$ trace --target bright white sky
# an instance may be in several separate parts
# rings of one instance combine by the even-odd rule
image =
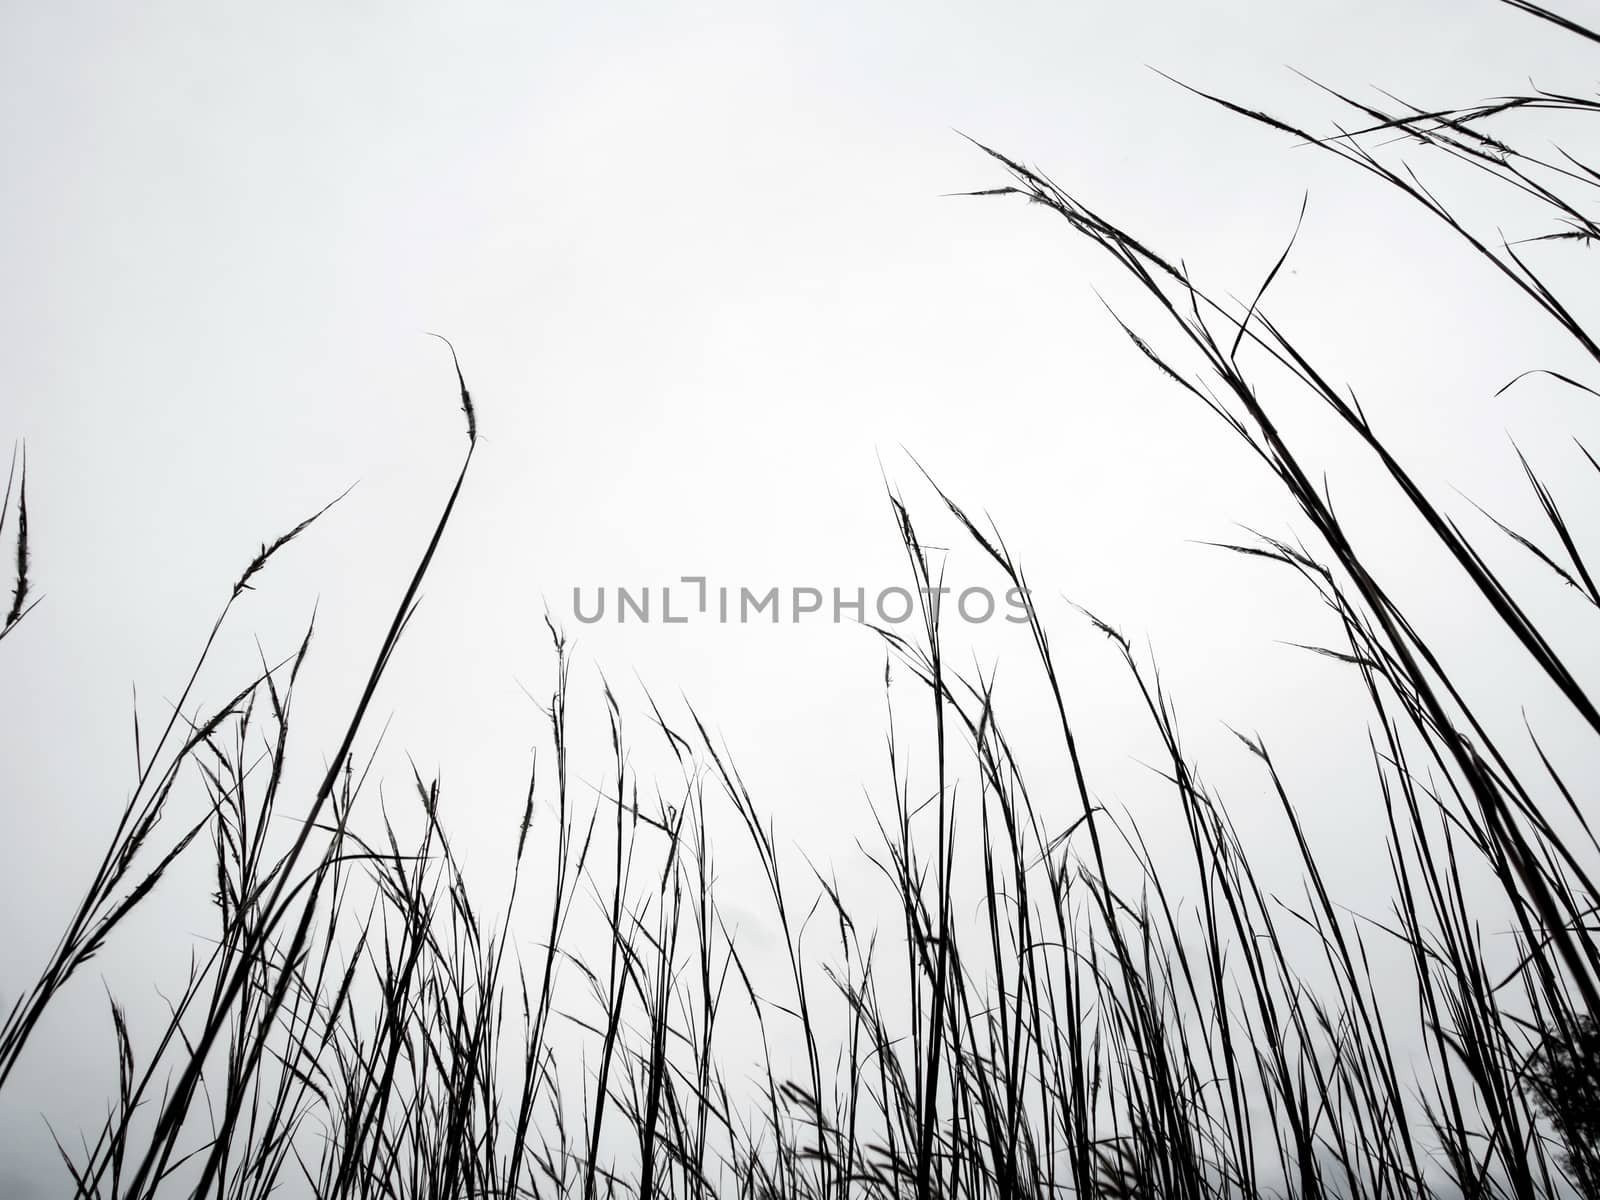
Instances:
[[[572,588],[660,586],[692,574],[734,587],[876,588],[905,581],[879,468],[903,487],[935,544],[955,544],[902,446],[972,508],[991,512],[1046,597],[1064,592],[1153,646],[1213,779],[1238,771],[1222,721],[1261,730],[1304,763],[1307,792],[1368,779],[1359,740],[1328,737],[1355,699],[1339,668],[1280,645],[1326,635],[1307,597],[1270,572],[1192,544],[1235,536],[1234,522],[1282,532],[1289,515],[1245,453],[1137,358],[1095,299],[1128,300],[1119,280],[1042,210],[942,195],[1006,181],[955,129],[1028,161],[1188,265],[1219,292],[1251,293],[1312,193],[1300,250],[1274,291],[1275,310],[1352,386],[1427,484],[1465,515],[1447,480],[1527,526],[1537,509],[1516,481],[1507,430],[1560,481],[1573,478],[1569,435],[1597,435],[1582,398],[1535,383],[1496,402],[1493,389],[1533,365],[1573,369],[1535,318],[1421,219],[1372,182],[1185,94],[1149,68],[1322,127],[1341,112],[1289,67],[1351,92],[1382,85],[1421,105],[1468,101],[1535,83],[1583,88],[1595,74],[1580,45],[1486,0],[937,4],[8,5],[0,31],[0,260],[6,264],[0,443],[26,438],[38,609],[0,651],[0,902],[12,920],[0,958],[0,992],[8,1001],[44,956],[132,778],[131,685],[153,722],[253,550],[356,480],[351,496],[277,562],[238,614],[215,690],[262,644],[284,654],[319,601],[319,631],[301,719],[303,761],[319,763],[455,470],[464,438],[440,331],[454,339],[479,406],[481,453],[421,611],[379,704],[394,747],[443,772],[463,846],[498,849],[515,818],[527,750],[544,728],[520,689],[549,690],[545,605],[577,638],[575,710],[598,730],[597,666],[616,682],[642,734],[640,678],[666,703],[683,692],[725,737],[784,836],[826,860],[863,832],[862,791],[882,786],[882,655],[871,633],[845,626],[576,626]],[[103,997],[88,978],[25,1078],[0,1099],[0,1157],[47,1164],[41,1108],[75,1128],[75,1093],[102,1087]],[[1053,601],[1070,683],[1108,799],[1136,804],[1150,741],[1107,648]],[[1346,848],[1345,883],[1376,867],[1342,810],[1311,815],[1313,830]],[[983,661],[1010,662],[1024,712],[1036,698],[1025,644],[980,638]],[[149,990],[120,950],[106,957],[119,990]],[[1471,614],[1438,607],[1440,636],[1467,638]],[[963,550],[951,574],[993,582]],[[61,1040],[85,1022],[90,1049]]]

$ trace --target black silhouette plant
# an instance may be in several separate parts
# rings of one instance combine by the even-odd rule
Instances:
[[[510,892],[491,906],[468,886],[438,782],[410,772],[416,832],[372,795],[370,712],[470,475],[479,415],[454,365],[468,439],[462,463],[350,709],[304,796],[287,783],[300,743],[294,701],[312,638],[195,716],[197,682],[237,601],[270,578],[273,557],[312,522],[264,545],[231,589],[156,743],[139,742],[136,783],[55,949],[0,1023],[0,1088],[14,1084],[46,1011],[185,856],[205,855],[212,922],[157,1029],[141,1029],[111,1002],[117,1084],[103,1123],[63,1156],[78,1197],[568,1197],[1253,1197],[1552,1197],[1597,1192],[1600,1036],[1600,857],[1589,793],[1528,725],[1499,723],[1463,694],[1459,667],[1402,605],[1279,418],[1287,387],[1325,407],[1387,480],[1389,502],[1451,566],[1467,615],[1515,649],[1593,749],[1600,711],[1567,640],[1536,618],[1537,605],[1387,448],[1359,403],[1266,311],[1273,270],[1248,305],[1219,300],[1180,265],[1034,170],[991,150],[1021,194],[1106,253],[1154,308],[1149,326],[1112,318],[1160,372],[1225,423],[1299,508],[1303,540],[1264,539],[1229,548],[1292,571],[1336,620],[1337,644],[1320,647],[1359,679],[1368,709],[1371,803],[1385,824],[1392,911],[1356,917],[1335,894],[1272,749],[1241,736],[1305,888],[1297,902],[1274,893],[1184,748],[1172,702],[1154,668],[1113,624],[1095,618],[1158,739],[1165,811],[1193,872],[1163,870],[1137,827],[1094,800],[1066,673],[1017,561],[999,535],[934,486],[949,518],[1027,603],[1026,645],[1065,769],[1048,779],[1010,736],[1018,696],[961,674],[939,615],[937,564],[898,494],[890,508],[924,604],[915,636],[880,630],[906,684],[889,694],[886,784],[873,794],[885,927],[827,871],[794,862],[728,752],[691,708],[649,714],[668,778],[639,778],[623,702],[604,690],[609,756],[591,793],[573,786],[566,641],[552,625],[555,666],[537,769],[505,806]],[[1474,231],[1385,148],[1391,141],[1461,162],[1547,213],[1543,253],[1579,251],[1600,229],[1588,210],[1600,171],[1573,154],[1517,150],[1499,122],[1546,113],[1600,116],[1600,99],[1532,90],[1472,107],[1387,111],[1352,100],[1360,127],[1324,138],[1228,102],[1226,107],[1355,165],[1427,212],[1558,330],[1582,365],[1549,377],[1590,392],[1600,344],[1520,245]],[[1507,471],[1530,482],[1550,530],[1535,537],[1498,521],[1484,533],[1533,555],[1553,586],[1598,599],[1571,504],[1518,455]],[[764,908],[765,946],[738,941],[717,856],[742,853],[763,895],[739,895],[741,913]],[[9,633],[29,597],[25,485],[17,488],[17,574]],[[1507,2],[1586,41],[1599,34],[1525,0]],[[922,715],[927,737],[907,736],[907,711]]]
[[[1586,1197],[1600,1197],[1600,1023],[1587,1014],[1576,1021],[1567,1038],[1552,1030],[1531,1060],[1528,1073],[1540,1105],[1561,1136],[1564,1147],[1563,1164]]]
[[[20,477],[19,472],[18,453],[14,450],[3,498],[0,498],[0,532],[3,532],[8,514],[13,514],[16,524],[14,568],[15,576],[11,603],[0,627],[0,641],[8,635],[36,601],[30,602],[30,553],[28,523],[26,447],[21,450]],[[16,505],[12,506],[13,484],[16,488]]]

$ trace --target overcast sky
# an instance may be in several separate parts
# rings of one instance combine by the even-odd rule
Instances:
[[[1289,68],[1352,92],[1383,85],[1421,106],[1473,100],[1526,85],[1592,86],[1595,61],[1570,40],[1486,0],[1362,3],[1156,0],[1140,4],[8,4],[0,37],[0,329],[0,445],[26,438],[38,608],[0,650],[0,899],[11,925],[0,953],[0,995],[9,1000],[43,959],[132,779],[132,691],[154,721],[254,549],[351,485],[351,495],[278,561],[238,612],[214,687],[263,647],[284,654],[319,605],[301,754],[314,766],[334,745],[329,719],[346,707],[457,465],[464,441],[443,334],[453,339],[478,404],[481,451],[423,606],[379,703],[391,740],[467,797],[455,819],[466,851],[504,839],[540,717],[521,689],[549,690],[545,608],[575,636],[577,696],[596,727],[599,667],[638,711],[641,682],[674,703],[684,694],[726,739],[784,836],[827,858],[863,831],[862,791],[882,786],[881,645],[849,624],[580,626],[571,616],[573,588],[660,587],[692,574],[732,588],[877,589],[906,581],[883,481],[900,484],[936,544],[956,545],[907,452],[966,504],[994,515],[1059,625],[1071,691],[1108,795],[1136,806],[1148,736],[1112,658],[1057,596],[1085,604],[1152,647],[1214,777],[1236,771],[1223,722],[1263,730],[1301,753],[1309,794],[1364,777],[1357,739],[1315,758],[1342,720],[1360,737],[1358,697],[1337,667],[1282,645],[1328,635],[1308,597],[1271,573],[1195,544],[1292,526],[1282,499],[1215,421],[1153,375],[1104,312],[1129,293],[1056,219],[1012,201],[950,197],[1006,178],[961,132],[1036,165],[1225,292],[1249,294],[1280,252],[1308,190],[1307,224],[1273,302],[1454,512],[1471,513],[1449,484],[1517,519],[1537,511],[1516,480],[1508,432],[1560,480],[1591,415],[1575,396],[1538,385],[1494,401],[1498,385],[1531,366],[1561,367],[1550,331],[1397,198],[1331,160],[1204,104],[1151,69],[1327,130],[1337,106]],[[0,1158],[16,1153],[21,1179],[52,1179],[40,1109],[75,1128],[102,1082],[102,994],[88,978],[0,1106]],[[1013,668],[1027,709],[1026,644],[986,628],[975,652]],[[1428,568],[1393,553],[1399,584],[1429,603]],[[1470,616],[1439,604],[1439,636],[1470,645]],[[104,968],[126,990],[151,986],[117,949]],[[1341,877],[1356,882],[1372,863],[1352,836]],[[993,584],[976,555],[959,551],[950,572]],[[1503,667],[1486,646],[1481,684]]]

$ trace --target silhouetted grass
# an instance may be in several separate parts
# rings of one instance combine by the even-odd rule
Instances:
[[[3,497],[0,501],[0,534],[3,534],[7,516],[13,516],[16,524],[14,568],[15,578],[10,605],[0,629],[0,639],[5,639],[29,609],[30,581],[30,555],[28,525],[26,447],[21,449],[20,476],[18,454],[14,449]],[[16,489],[16,500],[14,508],[12,502],[14,484]]]
[[[1360,678],[1369,708],[1372,803],[1385,819],[1390,911],[1356,918],[1333,892],[1270,747],[1241,734],[1282,814],[1281,841],[1305,885],[1296,905],[1269,892],[1220,799],[1197,777],[1160,676],[1113,624],[1087,615],[1122,659],[1164,750],[1163,783],[1195,873],[1182,895],[1134,826],[1095,803],[1045,618],[1028,600],[1026,634],[1068,767],[1070,796],[1031,788],[991,679],[965,677],[946,656],[937,568],[902,497],[889,501],[922,603],[916,636],[880,631],[895,661],[924,687],[926,743],[902,738],[906,711],[888,710],[889,796],[874,807],[880,841],[863,852],[882,878],[884,907],[846,899],[830,871],[792,860],[732,759],[691,708],[673,722],[650,702],[650,733],[679,769],[675,781],[638,778],[624,706],[605,689],[611,759],[597,796],[579,799],[569,769],[567,644],[552,624],[555,683],[546,711],[549,750],[505,818],[514,861],[508,897],[490,912],[470,891],[441,816],[440,784],[413,773],[421,834],[404,845],[356,753],[372,700],[411,615],[471,465],[478,419],[457,363],[467,453],[317,790],[298,808],[280,796],[306,639],[202,720],[179,718],[233,603],[315,516],[264,547],[233,587],[122,814],[57,948],[0,1029],[2,1087],[48,1007],[183,854],[210,854],[213,922],[160,1030],[136,1030],[110,1002],[118,1085],[101,1128],[62,1155],[79,1196],[353,1197],[672,1196],[1600,1196],[1600,946],[1588,780],[1567,780],[1528,727],[1499,729],[1463,696],[1453,666],[1403,610],[1278,419],[1287,379],[1337,416],[1482,607],[1485,634],[1507,634],[1591,738],[1600,736],[1600,713],[1585,683],[1514,585],[1386,447],[1360,406],[1266,312],[1282,256],[1247,306],[1217,299],[1179,265],[1031,168],[992,150],[1022,196],[1104,251],[1156,307],[1156,322],[1118,325],[1165,376],[1222,420],[1278,481],[1304,517],[1305,543],[1264,538],[1231,549],[1290,569],[1337,620],[1343,641],[1321,648]],[[1588,357],[1600,355],[1582,320],[1512,243],[1474,233],[1408,169],[1385,164],[1372,140],[1402,135],[1540,203],[1558,226],[1543,239],[1578,252],[1600,231],[1582,201],[1600,172],[1570,155],[1521,152],[1485,128],[1504,114],[1550,109],[1594,115],[1600,101],[1536,91],[1462,109],[1384,111],[1353,101],[1360,127],[1326,139],[1223,100],[1229,109],[1345,159],[1423,207]],[[1600,604],[1581,538],[1560,497],[1517,455],[1550,529],[1537,535],[1492,523],[1566,586]],[[777,952],[742,949],[720,899],[712,829],[728,821],[763,885]],[[1005,541],[934,484],[949,514],[1022,597],[1028,582]],[[181,778],[198,778],[207,801],[198,819],[171,831],[168,804]],[[17,578],[8,633],[28,598],[25,482],[17,489]],[[1406,978],[1376,978],[1373,938],[1408,963]],[[1594,33],[1523,0],[1507,1],[1588,40]],[[1509,971],[1489,940],[1505,929],[1517,944]],[[1517,747],[1536,750],[1540,771],[1519,770]]]

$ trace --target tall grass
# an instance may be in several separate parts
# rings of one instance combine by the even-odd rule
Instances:
[[[1198,778],[1159,675],[1112,624],[1088,616],[1123,660],[1164,750],[1163,782],[1194,872],[1182,894],[1134,826],[1095,803],[1045,616],[1028,601],[1026,632],[1070,780],[1065,802],[1015,750],[993,681],[963,676],[946,653],[938,569],[903,498],[890,505],[922,603],[916,637],[880,631],[923,695],[920,708],[889,707],[889,796],[875,807],[884,907],[849,901],[828,872],[793,860],[732,759],[691,708],[671,719],[650,703],[650,737],[677,765],[675,780],[641,779],[630,766],[631,721],[606,689],[611,758],[597,796],[575,786],[569,761],[568,647],[555,625],[546,753],[505,817],[513,866],[509,894],[491,910],[469,888],[443,819],[439,782],[412,775],[421,835],[407,840],[369,797],[366,718],[468,478],[478,423],[457,364],[468,447],[318,788],[300,802],[283,794],[295,697],[312,636],[199,720],[179,718],[234,602],[311,521],[261,549],[232,588],[167,725],[140,757],[137,783],[56,949],[0,1027],[0,1087],[7,1086],[49,1007],[183,856],[207,856],[213,923],[158,1030],[139,1030],[110,1002],[117,1081],[103,1124],[61,1155],[76,1195],[235,1197],[787,1196],[1600,1196],[1600,845],[1588,820],[1588,781],[1567,779],[1530,728],[1501,728],[1469,702],[1453,665],[1403,609],[1276,415],[1292,389],[1323,403],[1389,480],[1393,504],[1416,518],[1493,634],[1509,637],[1589,738],[1600,737],[1600,709],[1557,636],[1382,441],[1359,404],[1266,313],[1273,270],[1247,306],[1217,298],[1180,265],[1028,166],[990,149],[1011,181],[988,192],[1025,197],[1104,252],[1155,306],[1153,323],[1115,322],[1160,372],[1229,427],[1298,505],[1305,541],[1263,540],[1232,548],[1291,570],[1336,619],[1342,643],[1324,648],[1362,681],[1368,706],[1372,801],[1385,820],[1390,911],[1355,917],[1334,893],[1271,748],[1247,736],[1305,887],[1296,905],[1272,894],[1219,798]],[[1600,170],[1568,154],[1518,151],[1496,123],[1532,111],[1596,115],[1600,100],[1533,91],[1464,109],[1386,111],[1345,98],[1358,127],[1324,138],[1224,100],[1217,103],[1349,162],[1424,209],[1590,359],[1600,351],[1581,318],[1516,245],[1475,232],[1383,148],[1395,139],[1466,164],[1550,214],[1549,250],[1581,252],[1600,232],[1585,206]],[[1565,586],[1600,604],[1578,527],[1533,464],[1518,460],[1549,529],[1496,528]],[[742,947],[722,901],[712,833],[728,823],[764,885],[777,953]],[[1031,595],[1012,551],[934,484],[943,506],[1010,585]],[[9,634],[28,598],[25,483],[15,503],[19,552]],[[1583,40],[1600,35],[1525,0],[1507,2]],[[172,828],[183,780],[204,793],[200,814]],[[1373,962],[1399,954],[1406,977],[1381,980]]]

